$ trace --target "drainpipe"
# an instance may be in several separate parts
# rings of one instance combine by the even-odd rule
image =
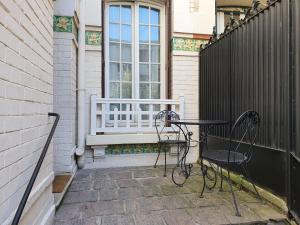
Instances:
[[[79,11],[79,19],[78,42],[78,141],[77,145],[76,154],[78,156],[77,160],[77,164],[80,169],[84,167],[84,160],[85,138],[85,0],[80,0]]]

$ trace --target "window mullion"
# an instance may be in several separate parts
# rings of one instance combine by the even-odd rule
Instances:
[[[150,35],[151,30],[150,21],[151,13],[151,9],[149,6],[148,19],[148,39],[149,51],[148,66],[149,82],[148,80],[149,90],[149,99],[151,99],[151,93],[152,95],[151,90],[151,33]]]
[[[135,14],[133,19],[134,21],[134,28],[135,34],[134,39],[135,37],[134,44],[134,50],[135,54],[133,58],[135,67],[134,79],[135,81],[134,85],[135,93],[135,98],[140,98],[140,89],[139,85],[140,81],[139,72],[139,34],[139,5],[140,4],[136,3],[134,5],[135,11],[134,9]]]

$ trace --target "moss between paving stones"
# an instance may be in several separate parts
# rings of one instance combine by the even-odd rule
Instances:
[[[288,211],[287,205],[285,201],[279,197],[268,191],[256,185],[258,191],[262,198],[285,213],[289,212]],[[231,172],[230,175],[231,180],[236,184],[239,185],[245,189],[255,194],[255,192],[251,183],[246,180],[242,175],[239,175],[235,173]],[[223,175],[227,177],[228,176],[227,171],[228,170],[223,169]]]

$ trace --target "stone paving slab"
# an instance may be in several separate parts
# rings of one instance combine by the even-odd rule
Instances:
[[[178,187],[171,181],[171,168],[168,168],[168,176],[163,178],[163,168],[139,167],[137,168],[125,168],[82,170],[78,171],[60,207],[58,208],[55,219],[55,225],[191,225],[238,224],[262,221],[266,221],[270,219],[285,219],[285,215],[281,213],[267,204],[262,203],[251,194],[245,192],[235,188],[238,199],[242,217],[236,217],[231,195],[226,184],[223,192],[220,192],[218,187],[213,190],[205,190],[204,197],[199,199],[199,195],[203,180],[199,175],[194,175],[189,178],[183,187]]]

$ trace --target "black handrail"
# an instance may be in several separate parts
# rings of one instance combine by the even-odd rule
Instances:
[[[48,113],[48,116],[55,117],[57,117],[56,118],[52,127],[49,135],[46,142],[36,166],[31,177],[29,182],[27,186],[24,194],[19,205],[13,220],[12,225],[18,225],[20,219],[31,191],[38,174],[46,154],[52,138],[53,136],[59,120],[60,119],[60,115],[56,113]]]

